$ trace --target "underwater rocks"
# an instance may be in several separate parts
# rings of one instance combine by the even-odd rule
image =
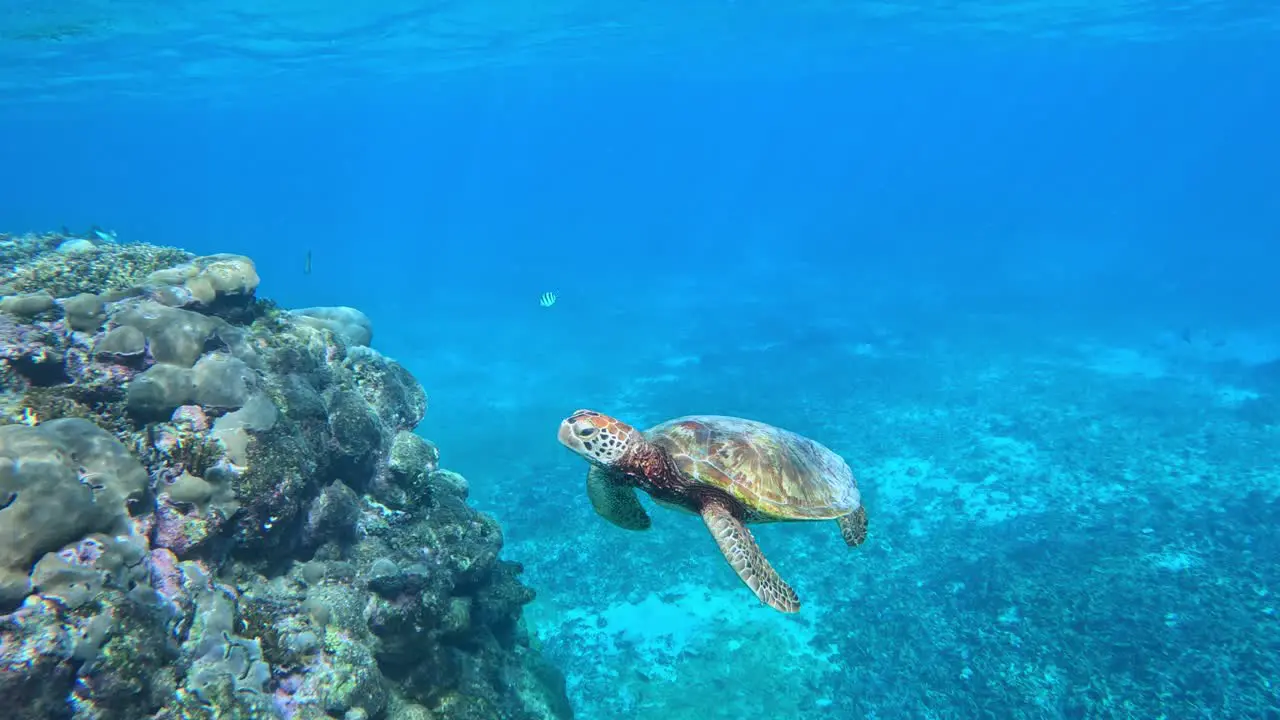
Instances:
[[[14,267],[0,277],[0,687],[6,718],[288,718],[397,718],[546,720],[571,717],[561,676],[530,647],[521,612],[534,593],[519,580],[521,566],[501,559],[502,535],[498,522],[468,506],[466,479],[441,467],[439,449],[413,432],[427,410],[426,393],[404,367],[367,346],[373,335],[367,316],[346,307],[286,312],[255,296],[259,278],[251,259],[234,255],[195,257],[179,250],[45,236],[0,237],[0,255]]]
[[[311,307],[291,311],[291,315],[299,322],[313,327],[329,329],[350,345],[369,345],[372,339],[372,325],[370,319],[359,310],[348,307]]]

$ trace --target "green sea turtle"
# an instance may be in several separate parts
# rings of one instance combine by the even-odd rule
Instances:
[[[767,561],[746,526],[750,523],[811,520],[835,520],[847,545],[858,546],[866,539],[867,519],[854,476],[846,462],[828,448],[801,435],[756,421],[722,416],[688,416],[667,421],[642,432],[612,417],[590,410],[579,410],[560,423],[558,440],[590,463],[586,490],[596,512],[624,529],[646,530],[651,522],[634,491],[645,490],[658,504],[701,515],[729,564],[762,602],[784,613],[799,611],[799,597]]]

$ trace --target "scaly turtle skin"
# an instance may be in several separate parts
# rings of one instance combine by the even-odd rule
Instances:
[[[579,410],[561,423],[558,440],[592,464],[587,479],[588,495],[597,513],[624,529],[645,530],[652,524],[634,492],[638,487],[662,505],[701,515],[728,562],[762,602],[782,612],[797,612],[800,606],[798,596],[770,565],[745,525],[752,523],[835,519],[848,546],[862,545],[867,533],[867,518],[854,477],[845,460],[813,440],[760,422],[723,416],[690,416],[670,420],[642,432],[614,418],[591,410]]]

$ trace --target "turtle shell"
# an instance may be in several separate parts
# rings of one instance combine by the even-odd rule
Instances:
[[[778,520],[833,519],[847,514],[860,507],[860,496],[852,471],[843,459],[825,446],[798,434],[759,422],[732,417],[699,415],[672,419],[645,431],[647,439],[664,448],[689,480],[724,490],[740,501],[754,520]]]

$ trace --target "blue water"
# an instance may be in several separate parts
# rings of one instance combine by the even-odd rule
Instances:
[[[782,6],[739,2],[579,8],[571,2],[518,14],[495,3],[421,9],[398,3],[344,12],[282,6],[277,17],[228,5],[193,16],[140,4],[13,8],[0,32],[0,230],[112,227],[124,239],[251,255],[265,281],[259,292],[287,306],[353,305],[373,317],[375,348],[404,362],[427,388],[432,404],[420,431],[441,446],[443,463],[469,477],[475,503],[497,517],[539,598],[527,613],[544,649],[564,670],[580,718],[1073,717],[1263,718],[1280,714],[1279,547],[1280,471],[1280,16],[1269,4],[1199,2],[1167,5],[940,3]],[[749,416],[812,436],[848,458],[866,495],[873,532],[866,545],[850,552],[826,523],[764,527],[756,535],[807,605],[797,618],[762,609],[734,577],[697,520],[654,508],[654,530],[628,534],[593,515],[582,487],[586,466],[555,442],[558,420],[581,406],[607,411],[641,427],[690,412]]]

